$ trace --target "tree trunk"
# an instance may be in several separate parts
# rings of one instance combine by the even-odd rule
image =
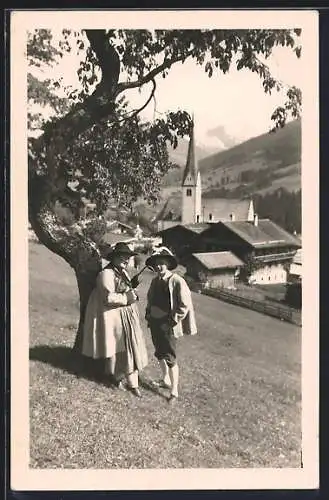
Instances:
[[[74,269],[79,290],[80,300],[80,317],[78,330],[74,345],[74,352],[80,352],[85,311],[88,299],[95,283],[96,277],[101,268],[101,258],[99,250],[96,244],[76,229],[65,226],[57,216],[54,210],[55,199],[58,199],[59,193],[54,191],[54,187],[49,183],[49,179],[45,176],[38,175],[31,169],[29,173],[29,220],[34,231],[40,242],[53,252],[61,257]]]

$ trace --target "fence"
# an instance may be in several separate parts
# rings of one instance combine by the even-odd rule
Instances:
[[[267,315],[301,326],[301,312],[287,306],[272,304],[268,302],[253,299],[241,296],[238,292],[231,291],[218,288],[212,288],[206,287],[200,283],[196,283],[190,285],[192,290],[206,295],[211,296],[238,306],[254,310]]]

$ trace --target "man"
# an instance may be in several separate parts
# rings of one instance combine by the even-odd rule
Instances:
[[[145,264],[151,267],[157,272],[157,276],[152,280],[147,295],[147,302],[145,318],[151,331],[152,340],[155,348],[155,356],[159,362],[162,373],[162,378],[159,385],[171,389],[171,393],[168,401],[173,404],[178,398],[179,369],[176,350],[177,339],[185,334],[192,335],[197,333],[194,310],[190,290],[184,278],[173,272],[178,264],[174,255],[165,246],[156,249],[150,257],[146,260]]]

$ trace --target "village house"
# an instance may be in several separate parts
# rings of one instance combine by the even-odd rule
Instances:
[[[288,278],[288,282],[291,283],[299,282],[302,278],[302,249],[300,248],[296,253],[291,263],[289,270]]]
[[[159,232],[158,234],[161,238],[164,245],[171,249],[183,263],[184,256],[192,254],[195,251],[199,251],[203,247],[201,236],[200,236],[209,226],[209,224],[197,223],[195,224],[187,224],[185,225],[179,224]]]
[[[133,236],[135,232],[136,228],[132,227],[132,226],[117,220],[112,220],[107,222],[106,227],[107,225],[107,230],[111,232],[111,233],[120,234],[127,234]]]
[[[244,262],[239,259],[231,252],[226,252],[193,253],[188,260],[187,258],[186,265],[187,275],[193,279],[196,282],[208,287],[213,288],[223,287],[228,288],[235,288],[235,283],[239,275],[240,268],[244,266]]]
[[[243,276],[251,283],[263,284],[286,283],[290,265],[297,251],[300,247],[300,241],[295,237],[280,227],[269,219],[259,219],[255,214],[254,222],[242,221],[236,221],[222,222],[212,225],[202,233],[203,248],[207,251],[230,251],[245,263]]]

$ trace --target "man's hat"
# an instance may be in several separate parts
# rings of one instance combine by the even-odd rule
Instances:
[[[110,248],[106,253],[104,256],[105,259],[111,261],[114,257],[119,255],[121,256],[125,256],[129,257],[137,255],[138,253],[131,250],[127,243],[122,242],[118,242],[114,247],[110,247]]]
[[[160,258],[162,259],[166,259],[168,263],[168,270],[172,270],[176,268],[178,264],[177,260],[171,251],[166,247],[162,246],[162,247],[157,248],[145,262],[145,265],[154,268],[158,259]]]

